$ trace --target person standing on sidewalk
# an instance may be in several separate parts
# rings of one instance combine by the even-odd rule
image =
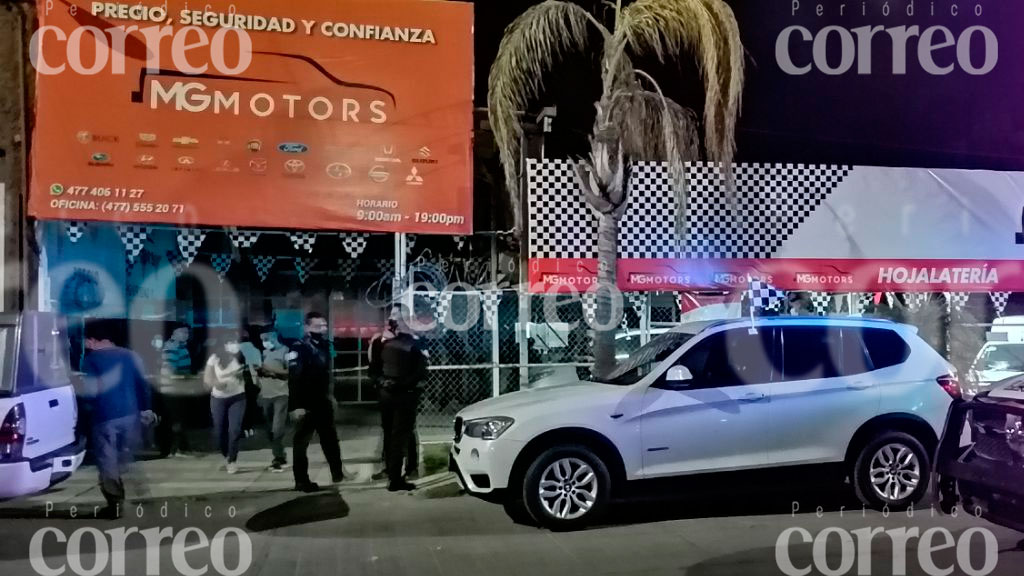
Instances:
[[[384,480],[389,478],[387,470],[388,460],[387,454],[389,449],[394,413],[394,405],[381,400],[381,379],[383,375],[383,365],[381,353],[385,342],[395,337],[398,331],[397,312],[393,312],[391,317],[387,321],[384,331],[374,336],[370,343],[368,351],[369,366],[368,373],[373,384],[378,393],[380,415],[382,430],[382,447],[381,454],[382,470],[372,475],[372,480]],[[415,431],[409,438],[405,462],[405,470],[407,479],[418,477],[418,443]]]
[[[396,335],[382,344],[380,353],[381,363],[380,394],[383,411],[390,412],[391,427],[387,452],[388,491],[413,490],[416,486],[408,482],[403,471],[403,462],[407,456],[409,444],[415,440],[416,416],[420,385],[428,376],[428,353],[422,349],[420,342],[402,322],[396,321]]]
[[[145,377],[141,359],[132,351],[114,345],[107,334],[102,334],[98,326],[88,328],[85,344],[88,353],[82,361],[81,369],[85,376],[83,393],[84,407],[88,411],[91,428],[90,446],[93,452],[99,474],[100,489],[107,503],[102,512],[102,517],[117,518],[126,496],[124,482],[142,438],[141,425],[150,425],[157,419],[151,408],[151,389]]]
[[[186,456],[190,449],[184,423],[184,415],[188,410],[187,399],[180,396],[178,385],[182,380],[193,375],[192,361],[188,346],[190,335],[190,329],[184,325],[174,329],[169,339],[163,344],[161,352],[162,361],[158,401],[161,420],[158,431],[161,454],[164,457]]]
[[[344,480],[344,473],[340,445],[334,422],[333,402],[330,396],[332,375],[331,370],[331,351],[327,336],[328,328],[325,317],[317,312],[309,312],[305,318],[305,337],[297,343],[296,348],[289,355],[289,409],[296,425],[293,441],[293,449],[295,489],[304,492],[318,491],[320,487],[309,479],[307,449],[314,433],[319,436],[321,448],[330,467],[333,484]]]
[[[273,327],[268,327],[260,335],[263,348],[262,362],[258,370],[260,392],[258,401],[263,412],[266,427],[271,443],[273,458],[270,468],[272,472],[279,473],[284,471],[288,466],[284,445],[284,438],[286,431],[289,402],[288,380],[289,374],[288,361],[289,349],[280,342],[279,335]]]
[[[204,374],[204,382],[211,394],[211,412],[213,423],[214,444],[218,447],[226,462],[225,468],[228,474],[238,473],[237,458],[243,433],[243,419],[245,414],[246,404],[244,372],[247,366],[240,352],[239,337],[232,335],[223,339],[223,348],[211,354],[207,362]]]

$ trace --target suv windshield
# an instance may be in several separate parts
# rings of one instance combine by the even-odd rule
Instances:
[[[660,362],[695,335],[681,332],[669,332],[655,338],[635,352],[611,374],[609,378],[600,381],[611,384],[626,385],[634,384],[645,376]]]
[[[1024,371],[1024,344],[1006,344],[990,347],[984,352],[979,360],[978,369],[985,370]]]

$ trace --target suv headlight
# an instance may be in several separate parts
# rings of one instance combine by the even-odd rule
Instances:
[[[508,429],[515,422],[511,417],[492,417],[475,419],[466,421],[464,430],[464,434],[469,437],[478,438],[485,440],[492,440],[496,439]]]

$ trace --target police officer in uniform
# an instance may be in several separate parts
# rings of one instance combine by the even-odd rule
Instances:
[[[414,440],[416,415],[419,396],[419,386],[427,377],[428,353],[422,349],[420,342],[402,322],[395,321],[391,326],[395,331],[394,337],[384,341],[380,347],[380,374],[379,382],[382,413],[387,413],[390,420],[390,431],[387,436],[386,453],[386,468],[389,480],[388,491],[412,490],[416,487],[407,481],[402,467],[410,445]],[[410,467],[415,466],[414,457],[410,452]]]
[[[331,368],[330,345],[327,338],[327,322],[323,315],[316,312],[310,312],[305,319],[306,336],[300,340],[289,355],[289,411],[296,422],[293,443],[293,470],[296,490],[304,492],[316,491],[320,488],[309,479],[307,449],[314,433],[319,436],[320,444],[331,471],[333,484],[344,480],[344,474],[339,440],[334,422],[333,405],[330,397],[331,383]]]

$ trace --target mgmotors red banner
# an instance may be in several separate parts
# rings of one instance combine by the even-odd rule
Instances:
[[[33,39],[33,63],[37,71],[36,123],[33,142],[30,214],[39,218],[284,228],[339,229],[463,234],[472,232],[472,133],[473,13],[471,3],[412,0],[348,0],[342,3],[208,0],[195,4],[181,0],[117,3],[59,0],[39,2],[40,28]]]
[[[762,280],[784,290],[807,290],[837,292],[937,292],[946,291],[971,292],[1024,291],[1024,260],[924,260],[750,259],[704,260],[620,259],[618,263],[618,287],[625,291],[650,291],[729,290],[746,286],[749,280]],[[592,259],[533,259],[530,263],[529,279],[532,292],[544,292],[572,288],[583,293],[596,283],[597,261]]]

